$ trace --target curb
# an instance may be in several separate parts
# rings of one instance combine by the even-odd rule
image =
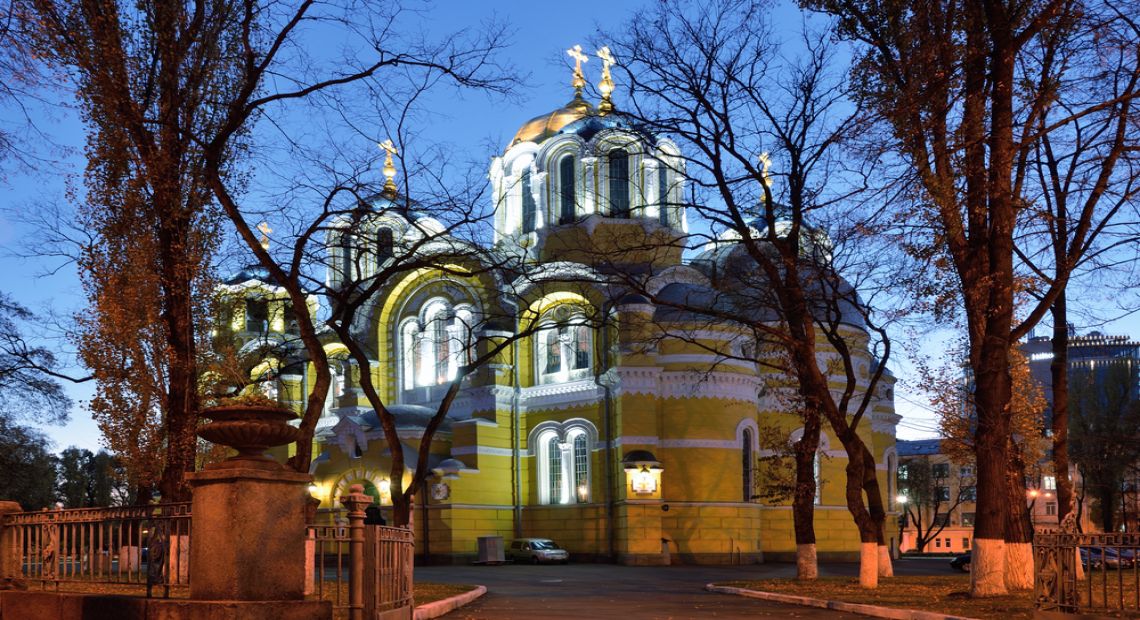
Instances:
[[[773,593],[726,586],[720,586],[709,583],[704,588],[711,592],[729,594],[775,602],[804,606],[829,609],[894,620],[976,620],[967,617],[917,610],[890,608],[872,605],[843,602],[792,595]]]
[[[479,585],[472,590],[447,598],[417,606],[414,611],[413,620],[430,620],[446,614],[470,603],[485,594],[487,590],[486,586]]]

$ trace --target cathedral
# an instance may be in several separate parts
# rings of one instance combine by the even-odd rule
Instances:
[[[792,560],[795,550],[791,504],[759,492],[770,472],[759,464],[774,453],[769,439],[791,442],[801,433],[799,418],[767,385],[766,369],[749,359],[746,332],[681,310],[701,299],[714,303],[728,282],[717,271],[733,254],[733,239],[698,248],[686,248],[685,163],[676,143],[646,131],[613,105],[608,50],[602,49],[603,75],[596,104],[585,99],[581,49],[575,48],[574,96],[566,105],[525,122],[489,169],[493,240],[482,256],[508,256],[529,268],[527,281],[507,281],[472,265],[396,270],[364,305],[357,327],[373,361],[360,369],[331,333],[323,334],[334,381],[314,439],[311,494],[329,509],[353,484],[362,484],[381,506],[391,505],[388,449],[378,417],[359,387],[362,372],[370,376],[395,423],[410,468],[426,425],[458,373],[497,338],[511,340],[488,362],[464,377],[432,444],[428,481],[416,496],[413,520],[419,556],[427,561],[464,563],[476,560],[480,536],[553,538],[576,560],[648,565],[676,563],[733,564]],[[334,223],[327,238],[328,285],[377,273],[410,246],[425,252],[424,235],[447,239],[446,225],[411,208],[396,188],[390,150],[384,191],[368,201],[369,216],[362,221]],[[855,559],[860,546],[844,497],[845,452],[825,427],[817,457],[816,533],[819,559]],[[287,342],[296,331],[281,292],[260,270],[250,268],[227,279],[223,288],[243,301],[227,322],[238,342]],[[892,378],[886,373],[859,431],[876,458],[886,506],[892,507],[887,536],[894,530],[895,427]],[[279,364],[265,393],[301,412],[314,374],[303,364]],[[865,380],[877,360],[859,343],[858,376]],[[856,311],[844,323],[856,344],[867,338]],[[369,238],[367,253],[341,236]],[[640,294],[631,288],[629,274],[642,274]]]

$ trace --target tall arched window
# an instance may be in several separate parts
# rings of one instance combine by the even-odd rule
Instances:
[[[550,503],[557,504],[567,503],[567,495],[564,480],[562,443],[557,435],[553,435],[547,440],[548,470],[548,483]]]
[[[664,161],[660,161],[658,165],[657,181],[658,183],[658,205],[659,223],[664,226],[670,226],[669,182],[668,175],[668,167]]]
[[[608,154],[608,165],[610,216],[618,218],[628,218],[630,214],[630,165],[628,152],[622,149],[613,149]]]
[[[542,319],[544,324],[535,336],[535,356],[538,384],[559,383],[587,378],[590,374],[592,363],[592,332],[582,311],[561,305]]]
[[[453,307],[450,303],[442,298],[436,298],[427,302],[417,317],[408,318],[401,326],[399,334],[401,359],[400,366],[403,377],[402,383],[405,390],[448,383],[456,378],[460,367],[469,363],[473,347],[472,328],[474,321],[474,310],[467,305]]]
[[[743,430],[742,443],[742,479],[743,501],[748,502],[752,501],[754,493],[754,471],[752,437],[752,430],[747,428]]]
[[[575,158],[569,154],[562,157],[559,163],[559,224],[565,224],[572,223],[575,218],[576,207],[575,203],[576,199],[575,192],[576,181]]]
[[[522,233],[534,232],[536,221],[536,206],[532,190],[531,175],[530,170],[524,170],[521,177],[522,207]]]
[[[376,233],[377,243],[376,251],[377,261],[377,270],[379,270],[380,264],[393,256],[394,250],[394,236],[393,231],[389,228],[382,227],[378,229]]]
[[[591,444],[597,433],[587,422],[575,420],[563,426],[554,424],[540,431],[534,439],[537,470],[535,477],[538,483],[539,503],[554,505],[559,504],[588,503],[591,497],[590,470]]]
[[[571,448],[573,455],[574,485],[575,498],[579,504],[589,500],[589,458],[588,439],[584,430],[576,429],[572,434]]]

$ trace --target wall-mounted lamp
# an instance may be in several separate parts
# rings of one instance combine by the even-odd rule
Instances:
[[[661,474],[664,470],[661,464],[653,454],[646,450],[635,450],[626,454],[622,460],[623,467],[629,480],[631,490],[638,495],[650,495],[657,492]]]

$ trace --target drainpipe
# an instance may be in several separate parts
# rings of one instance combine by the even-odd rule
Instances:
[[[605,466],[606,470],[605,483],[605,509],[607,524],[607,537],[609,562],[616,561],[615,495],[614,466],[614,441],[612,393],[610,385],[601,380],[602,375],[610,369],[610,355],[609,314],[614,305],[612,301],[607,301],[602,308],[603,317],[601,335],[601,363],[595,376],[595,383],[603,389],[603,430],[605,437]]]
[[[512,344],[512,373],[513,391],[511,401],[512,468],[512,479],[513,519],[514,537],[519,539],[522,535],[521,508],[521,467],[520,444],[520,405],[521,393],[519,369],[519,345],[517,337]],[[517,336],[519,328],[516,311],[516,320],[515,331]]]

